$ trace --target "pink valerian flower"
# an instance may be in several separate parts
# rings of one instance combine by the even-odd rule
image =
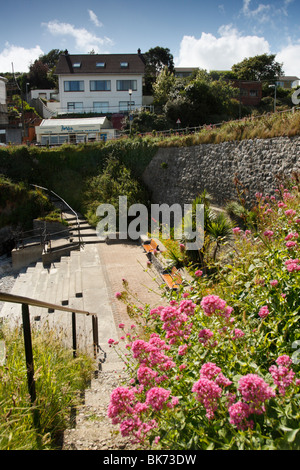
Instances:
[[[202,309],[203,308],[205,315],[209,317],[215,314],[224,317],[228,321],[233,310],[233,308],[229,306],[227,306],[225,301],[216,295],[212,294],[202,298],[201,305]]]
[[[196,394],[196,400],[203,404],[206,409],[206,416],[208,419],[212,419],[216,410],[218,406],[218,402],[222,395],[222,389],[212,380],[202,377],[197,382],[193,384],[192,388],[192,392]]]
[[[254,425],[254,424],[253,420],[248,421],[248,418],[250,414],[249,410],[249,406],[248,404],[241,401],[239,401],[232,405],[228,408],[230,419],[230,423],[235,426],[240,430],[247,430],[248,428],[252,429]]]
[[[285,238],[286,241],[291,240],[294,238],[298,239],[299,235],[297,232],[290,232]]]
[[[270,230],[268,230],[264,232],[263,235],[268,238],[271,239],[274,234],[274,232]]]
[[[177,397],[172,397],[170,402],[168,402],[171,393],[170,391],[160,387],[153,387],[147,392],[146,397],[146,401],[145,403],[150,406],[156,411],[158,411],[162,410],[165,404],[170,408],[172,408],[177,405],[179,401]]]
[[[232,231],[234,234],[238,234],[241,233],[241,229],[238,227],[234,227],[232,230]]]
[[[195,271],[195,276],[197,277],[201,277],[203,273],[204,272],[200,270],[196,270],[198,271]]]
[[[294,259],[290,259],[286,261],[285,260],[285,265],[288,272],[299,271],[300,269],[300,262],[298,258]]]
[[[248,374],[240,378],[239,383],[238,390],[242,396],[244,402],[249,403],[249,413],[261,414],[265,411],[264,402],[275,396],[274,390],[260,377],[256,374]]]
[[[278,391],[280,395],[284,396],[288,387],[294,382],[295,376],[294,371],[289,367],[292,365],[292,361],[290,357],[285,355],[279,357],[276,361],[278,368],[274,364],[269,368],[269,372],[271,373],[274,383],[278,387]]]
[[[116,292],[115,295],[116,298],[119,299],[122,297],[122,293],[118,292]]]
[[[296,211],[292,209],[287,210],[285,211],[285,215],[289,217],[291,216],[292,217],[296,215]]]
[[[278,285],[278,280],[271,280],[270,283],[271,286],[274,287]]]
[[[179,346],[178,351],[178,355],[182,356],[186,354],[188,347],[188,345],[186,344]]]
[[[201,329],[198,335],[199,341],[199,342],[203,343],[205,346],[209,340],[214,334],[210,329],[202,329],[202,331]]]
[[[234,335],[232,339],[235,340],[239,338],[241,338],[246,334],[243,331],[237,328],[235,328],[234,331]]]
[[[200,370],[200,378],[203,377],[215,381],[217,385],[226,387],[232,384],[232,382],[224,376],[222,372],[220,367],[216,366],[216,364],[208,362],[208,363],[203,364],[203,365]]]
[[[270,313],[268,307],[269,306],[263,306],[259,311],[258,315],[263,319],[267,317]]]
[[[298,242],[292,241],[287,241],[286,243],[286,247],[289,248],[293,248],[298,246],[297,243]]]
[[[135,340],[131,345],[131,349],[133,353],[133,357],[138,360],[141,365],[152,368],[153,367],[157,367],[161,371],[165,371],[169,370],[175,366],[175,362],[162,352],[165,350],[167,351],[171,348],[156,334],[154,333],[150,335],[149,343],[143,340]]]
[[[148,386],[151,384],[154,384],[154,381],[158,375],[158,373],[150,368],[148,367],[142,366],[141,365],[137,371],[137,376],[139,383],[143,385]]]

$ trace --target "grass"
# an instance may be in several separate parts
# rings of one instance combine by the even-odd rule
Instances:
[[[73,360],[72,351],[64,349],[52,331],[36,332],[32,334],[37,399],[35,405],[31,406],[28,392],[25,356],[22,332],[18,330],[8,331],[4,329],[1,333],[6,342],[7,359],[5,364],[0,369],[0,450],[51,450],[59,447],[59,438],[62,432],[68,427],[70,418],[70,411],[79,404],[80,391],[88,386],[94,366],[92,359],[82,354]],[[39,428],[34,425],[34,412],[39,414]]]

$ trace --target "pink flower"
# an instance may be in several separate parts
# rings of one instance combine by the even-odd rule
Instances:
[[[169,398],[171,392],[170,391],[160,387],[152,387],[147,393],[146,400],[146,404],[150,405],[154,410],[158,411],[162,409],[164,404],[166,403]]]
[[[210,316],[217,311],[224,311],[224,310],[226,306],[226,302],[219,297],[215,295],[209,295],[205,297],[204,296],[201,302],[201,307],[203,308],[205,315]]]
[[[242,338],[245,334],[242,330],[236,328],[234,331],[235,335],[234,333],[233,341],[234,340],[238,338]]]
[[[236,234],[241,233],[241,229],[238,227],[234,227],[232,230],[234,234]]]
[[[292,209],[288,209],[290,210],[286,210],[285,213],[286,216],[294,216],[296,215],[296,211]]]
[[[210,337],[211,338],[213,336],[213,332],[209,329],[203,329],[201,330],[200,331],[198,335],[199,341],[200,342],[206,344]]]
[[[248,374],[242,377],[239,381],[239,385],[238,390],[241,394],[244,401],[248,403],[250,408],[248,409],[253,413],[260,414],[265,411],[264,406],[264,402],[269,399],[275,396],[274,390],[261,378],[255,374]]]
[[[268,309],[268,306],[263,306],[259,311],[258,315],[263,319],[267,317],[269,314],[270,313]]]
[[[117,326],[121,329],[123,329],[125,326],[125,324],[123,323],[121,323]]]
[[[298,245],[297,244],[295,241],[287,241],[286,244],[287,248],[292,248]]]
[[[300,235],[296,232],[292,232],[288,234],[285,238],[286,241],[290,240],[294,238],[296,238],[296,240],[299,236]]]
[[[274,364],[268,369],[271,374],[275,385],[277,385],[278,389],[280,395],[284,396],[288,387],[294,382],[295,374],[293,370],[289,369],[292,363],[291,357],[284,355],[279,357],[276,361],[278,368]]]
[[[248,421],[246,420],[249,416],[249,406],[248,404],[241,401],[239,401],[229,407],[230,423],[234,425],[240,430],[245,430],[249,428],[253,428],[254,424],[252,420]]]
[[[201,277],[203,273],[203,271],[199,270],[198,269],[195,273],[196,278],[197,277]]]
[[[268,230],[264,232],[263,235],[268,238],[271,239],[274,234],[274,232],[270,230]]]
[[[108,340],[108,344],[111,345],[115,343],[114,339],[109,338],[111,339]]]
[[[215,382],[204,377],[201,377],[197,382],[193,384],[192,388],[192,392],[196,394],[196,400],[203,404],[206,409],[206,415],[208,419],[212,419],[216,410],[218,406],[218,401],[221,397],[222,393],[222,390]]]
[[[271,280],[270,283],[271,286],[276,287],[274,286],[278,285],[278,281],[276,280]]]
[[[290,272],[297,271],[299,271],[300,269],[299,260],[298,258],[296,259],[290,259],[286,261],[285,262],[286,269]]]
[[[120,292],[116,292],[115,295],[116,298],[119,299],[123,296],[122,295]]]

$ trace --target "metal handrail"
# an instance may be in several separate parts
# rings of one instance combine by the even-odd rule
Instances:
[[[90,315],[97,315],[94,313],[88,312],[83,310],[72,308],[67,307],[38,300],[26,297],[11,294],[2,292],[0,292],[0,301],[9,302],[13,303],[26,304],[32,306],[64,311],[72,313],[84,314],[89,316]]]
[[[61,197],[56,193],[54,191],[50,190],[49,189],[35,184],[31,184],[31,186],[44,190],[51,193],[57,198],[65,204],[71,212],[75,215],[76,219],[77,228],[78,232],[78,236],[79,246],[81,245],[82,239],[80,229],[80,225],[78,215],[76,211]]]
[[[98,338],[98,319],[97,314],[83,310],[67,307],[30,298],[7,293],[0,292],[0,301],[22,304],[22,321],[26,362],[27,374],[28,390],[30,395],[31,403],[34,404],[36,400],[36,393],[34,371],[34,364],[33,357],[31,333],[29,309],[29,305],[39,307],[63,311],[72,313],[72,327],[73,349],[73,357],[76,357],[77,342],[76,339],[76,314],[84,314],[92,317],[92,324],[93,342],[94,356],[95,360],[99,349]],[[34,422],[37,426],[39,421],[38,411],[34,410]]]

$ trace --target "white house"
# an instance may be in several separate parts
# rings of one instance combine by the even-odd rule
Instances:
[[[8,123],[8,117],[6,101],[6,85],[7,79],[1,76],[0,77],[0,143],[2,144],[6,142],[6,130]]]
[[[145,65],[140,49],[137,54],[100,54],[70,55],[67,51],[59,57],[55,72],[58,76],[60,103],[60,114],[69,113],[93,112],[105,114],[123,113],[143,106],[143,80]]]
[[[115,137],[115,132],[110,121],[105,117],[95,117],[91,118],[85,118],[44,119],[39,126],[35,127],[37,142],[42,145],[60,145],[64,143],[71,143],[90,142],[111,139]]]

